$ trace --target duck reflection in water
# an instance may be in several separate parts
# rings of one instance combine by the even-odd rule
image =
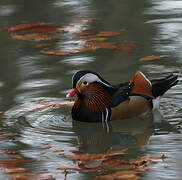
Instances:
[[[111,150],[114,150],[128,148],[133,148],[142,146],[148,144],[150,136],[152,135],[154,131],[153,120],[152,114],[146,114],[148,115],[129,119],[125,119],[114,121],[109,121],[107,124],[106,122],[100,123],[92,123],[76,121],[73,121],[73,130],[76,134],[78,137],[78,142],[80,149],[81,150],[87,153],[102,153],[107,152]]]

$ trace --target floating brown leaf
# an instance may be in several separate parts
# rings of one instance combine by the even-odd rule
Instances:
[[[122,149],[121,154],[120,151],[113,152],[115,153],[113,154],[109,153],[101,154],[79,154],[72,156],[64,156],[75,160],[75,164],[77,164],[79,168],[74,167],[64,168],[57,168],[60,170],[66,170],[78,172],[93,172],[99,170],[105,169],[106,170],[146,170],[150,169],[146,166],[149,164],[158,163],[164,161],[166,157],[164,155],[160,157],[148,156],[143,156],[136,159],[124,159],[126,160],[118,159],[111,159],[116,155],[121,155],[124,153]]]
[[[128,53],[132,51],[134,47],[135,48],[139,47],[142,45],[132,43],[124,42],[118,44],[116,49],[120,51],[127,52],[128,52]]]
[[[102,43],[96,43],[96,47],[100,48],[109,49],[116,49],[116,45],[113,44],[108,42],[104,42]]]
[[[53,152],[60,153],[65,152],[63,151],[65,150],[58,149]]]
[[[93,35],[97,33],[94,31],[81,31],[79,32],[74,32],[73,34],[80,36]]]
[[[76,50],[63,50],[58,49],[54,50],[47,50],[43,51],[43,54],[48,55],[67,55],[77,53],[80,51]]]
[[[87,42],[84,47],[84,48],[97,49],[101,49],[99,48],[104,49],[115,49],[118,47],[112,43],[108,42]]]
[[[97,42],[102,41],[108,40],[106,39],[108,38],[100,37],[91,37],[93,38],[88,38],[85,40],[90,41],[99,41]]]
[[[37,42],[43,40],[53,39],[57,39],[61,38],[58,36],[46,34],[40,34],[34,33],[32,34],[20,35],[16,35],[12,36],[12,39],[23,40],[32,40]]]
[[[107,174],[103,175],[105,174],[98,175],[93,177],[94,180],[117,180],[115,179],[122,180],[120,179],[127,180],[137,180],[141,178],[143,176],[142,173],[136,170],[129,170],[127,171],[121,171],[110,174]]]
[[[51,45],[51,43],[38,43],[40,44],[35,44],[34,47],[39,48],[41,48],[46,47]]]
[[[92,46],[87,46],[87,45],[83,47],[82,48],[80,51],[81,52],[96,52],[97,48],[98,47]]]
[[[12,178],[10,179],[12,180],[26,180],[24,179],[29,180],[55,180],[55,179],[50,173],[46,172],[44,172],[40,174],[28,173],[24,172],[20,173],[16,172],[18,173],[13,173],[5,175]]]
[[[32,23],[25,23],[23,24],[17,25],[9,27],[5,27],[4,29],[10,33],[18,34],[23,33],[43,33],[58,32],[63,32],[65,31],[61,31],[59,26],[50,25],[46,24]]]
[[[106,159],[110,157],[119,156],[117,155],[122,155],[124,154],[126,150],[124,149],[125,150],[120,150],[106,153],[96,154],[84,154],[76,155],[70,156],[72,155],[65,156],[65,157],[76,160],[94,160],[98,159],[96,160],[102,159]]]
[[[0,150],[0,154],[3,154],[14,155],[19,153],[16,151],[4,150]]]
[[[5,160],[0,160],[0,164],[2,165],[2,164],[8,167],[18,167],[17,164],[22,163],[30,162],[32,160],[26,159],[9,159]]]
[[[32,173],[28,173],[24,172],[25,173],[21,172],[23,173],[13,173],[5,175],[8,177],[11,177],[11,180],[24,180],[27,179],[25,180],[30,180],[34,179],[37,180],[36,176],[34,176],[36,175]]]
[[[33,23],[24,23],[22,24],[8,27],[4,27],[4,29],[8,31],[10,33],[16,32],[16,31],[32,28],[41,26],[39,25],[41,24]]]
[[[140,58],[140,61],[153,61],[162,59],[168,56],[164,55],[161,55],[159,56],[147,56],[143,58]]]
[[[101,42],[107,40],[107,38],[103,37],[80,37],[75,39],[76,40],[83,40],[87,42],[88,41],[92,41]]]
[[[6,138],[12,136],[12,134],[10,133],[6,133],[8,134],[2,134],[1,133],[0,138]]]
[[[0,170],[1,174],[2,172],[5,173],[22,173],[26,172],[26,169],[25,168],[17,167],[7,167],[9,168],[5,167],[7,168],[1,167]]]
[[[97,35],[97,36],[106,37],[118,36],[121,35],[121,31],[107,31],[103,32],[99,32]]]

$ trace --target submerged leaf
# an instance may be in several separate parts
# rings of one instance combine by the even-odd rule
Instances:
[[[12,36],[12,39],[23,40],[32,40],[37,42],[38,41],[52,39],[57,39],[61,38],[58,36],[46,34],[40,34],[34,33],[32,34],[20,35],[16,35]]]
[[[140,58],[140,61],[153,61],[162,59],[168,56],[164,55],[161,55],[159,56],[147,56],[143,58]]]

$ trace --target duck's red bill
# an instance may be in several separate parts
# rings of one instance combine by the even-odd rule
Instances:
[[[77,88],[75,88],[71,90],[66,96],[67,97],[71,97],[77,94],[78,92]]]

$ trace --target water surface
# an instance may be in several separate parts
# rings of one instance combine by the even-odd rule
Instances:
[[[116,31],[121,30],[125,33],[121,36],[112,37],[107,40],[116,43],[123,42],[135,43],[141,45],[130,52],[113,51],[106,49],[102,49],[95,52],[83,52],[75,54],[58,56],[54,55],[43,55],[44,48],[35,48],[36,42],[12,39],[10,34],[5,31],[0,31],[0,49],[1,54],[0,67],[0,110],[5,114],[1,117],[0,130],[1,128],[0,150],[16,151],[17,157],[2,152],[1,160],[20,157],[29,161],[24,163],[20,168],[24,167],[27,173],[40,174],[47,174],[57,179],[63,179],[64,175],[60,173],[59,167],[68,167],[73,161],[54,151],[62,150],[68,155],[75,151],[82,151],[86,153],[102,153],[127,148],[127,158],[134,158],[146,155],[160,156],[164,154],[168,157],[163,163],[152,165],[152,170],[145,171],[142,179],[181,179],[182,145],[181,125],[182,113],[181,105],[182,95],[182,88],[181,81],[174,88],[167,92],[161,100],[160,110],[144,118],[135,118],[128,120],[120,120],[113,122],[107,127],[101,124],[73,122],[69,110],[61,108],[51,107],[40,109],[40,105],[33,102],[46,101],[57,103],[63,101],[66,93],[71,87],[71,77],[74,72],[81,69],[90,69],[98,72],[111,83],[116,83],[126,81],[132,77],[136,71],[140,70],[150,78],[157,78],[172,73],[178,74],[181,80],[181,71],[182,55],[181,51],[182,23],[182,1],[176,0],[165,0],[159,1],[155,0],[139,1],[118,0],[108,1],[103,0],[97,1],[89,0],[60,0],[50,1],[46,0],[32,1],[0,1],[0,26],[17,25],[25,22],[36,23],[46,23],[65,27],[75,20],[86,19],[96,19],[91,23],[77,23],[76,29],[72,28],[69,33],[63,34],[59,40],[42,41],[51,44],[49,48],[56,49],[74,49],[78,40],[74,39],[74,32],[80,28],[87,27],[89,31]],[[91,179],[97,172],[92,173],[72,173],[67,175],[67,179]],[[140,58],[152,55],[166,55],[167,57],[159,61],[143,62],[139,61]],[[4,170],[8,164],[1,163],[2,170],[1,179],[11,179]]]

